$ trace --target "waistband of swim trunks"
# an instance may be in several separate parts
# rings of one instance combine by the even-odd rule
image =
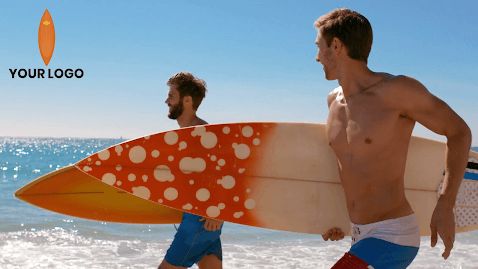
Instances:
[[[395,223],[411,223],[415,222],[418,223],[418,221],[415,213],[412,213],[412,214],[402,217],[392,219],[388,219],[376,222],[365,224],[357,224],[351,223],[351,226],[354,227],[361,227],[365,228],[369,227],[380,226]]]
[[[393,219],[389,219],[373,223],[361,225],[359,224],[352,224],[351,229],[352,241],[352,245],[366,238],[372,237],[380,239],[400,245],[419,247],[420,243],[420,237],[418,223],[415,213],[407,216]]]

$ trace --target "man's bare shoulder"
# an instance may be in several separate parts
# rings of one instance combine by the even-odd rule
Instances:
[[[432,102],[434,102],[434,97],[427,89],[424,85],[414,78],[402,75],[398,75],[389,80],[384,88],[382,92],[382,100],[391,108],[399,110],[402,115],[407,115],[419,106],[428,105]]]
[[[425,90],[425,87],[417,80],[411,77],[403,75],[396,75],[398,76],[394,76],[387,81],[387,84],[391,90],[396,90],[405,93],[408,91],[416,91]]]
[[[430,94],[423,84],[414,78],[403,75],[398,75],[390,78],[385,82],[381,88],[382,95],[385,99],[390,101],[394,103],[398,103],[410,101],[411,98],[417,98]]]
[[[328,94],[327,99],[328,106],[330,107],[333,101],[335,101],[339,96],[343,95],[342,91],[342,87],[340,86],[334,89]]]

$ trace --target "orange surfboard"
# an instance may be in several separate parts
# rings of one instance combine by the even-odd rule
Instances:
[[[99,152],[77,163],[76,167],[106,184],[157,204],[203,216],[243,224],[274,229],[313,233],[321,233],[334,226],[338,226],[347,232],[349,223],[343,191],[337,171],[335,157],[328,145],[324,125],[316,124],[272,123],[238,123],[198,126],[165,132],[125,142]],[[405,183],[407,196],[418,215],[422,234],[429,234],[429,221],[438,197],[437,192],[443,177],[446,144],[426,139],[414,137],[410,144]],[[460,199],[470,211],[457,216],[459,231],[478,229],[478,204],[477,193],[478,181],[470,181],[471,191],[461,192],[468,198]]]
[[[119,204],[128,205],[132,196],[162,209],[167,208],[241,224],[280,230],[310,233],[323,233],[331,227],[340,227],[344,231],[349,231],[350,225],[343,191],[339,178],[334,155],[328,144],[324,124],[284,123],[232,123],[191,127],[156,134],[124,142],[96,153],[75,164],[75,173],[83,173],[74,184],[94,180],[102,184],[105,192],[109,189],[122,193],[114,196],[104,196],[108,206],[114,206],[114,214],[122,214]],[[429,234],[429,222],[438,197],[437,193],[443,177],[446,144],[414,136],[410,143],[405,178],[406,195],[417,215],[422,235]],[[474,175],[478,175],[478,154],[470,151],[470,167],[467,171],[468,179],[462,184],[456,206],[456,225],[459,232],[478,229],[478,180],[473,180]],[[78,215],[79,209],[73,209],[66,214]],[[58,186],[45,187],[47,191],[54,192]],[[142,211],[143,206],[139,203],[133,206]],[[83,206],[95,208],[96,203]]]
[[[38,41],[40,53],[45,64],[48,65],[52,57],[55,45],[55,30],[52,18],[48,10],[45,10],[40,22],[38,33]]]

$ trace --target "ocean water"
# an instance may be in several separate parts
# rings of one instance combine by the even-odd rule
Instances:
[[[88,155],[122,141],[117,139],[23,138],[0,137],[0,268],[156,268],[162,259],[176,231],[172,225],[131,225],[90,221],[58,214],[34,207],[15,199],[13,194],[17,189],[39,176],[79,160]],[[268,230],[226,223],[222,235],[224,259],[224,268],[286,268],[323,269],[330,268],[350,247],[350,237],[338,242],[324,242],[319,235],[311,235]],[[454,250],[451,257],[445,262],[441,257],[442,245],[431,249],[429,238],[422,237],[422,246],[416,259],[409,268],[448,268],[463,269],[478,268],[478,232],[470,232],[457,235]]]

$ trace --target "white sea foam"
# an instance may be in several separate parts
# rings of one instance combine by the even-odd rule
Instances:
[[[100,239],[80,235],[78,231],[59,228],[55,228],[47,230],[0,233],[0,268],[136,268],[156,268],[164,255],[172,239],[166,239],[155,241],[148,240]],[[224,268],[234,269],[239,268],[269,268],[326,269],[331,267],[343,254],[349,247],[349,238],[336,242],[324,242],[317,236],[283,233],[242,227],[234,225],[223,231]],[[408,268],[417,269],[421,268],[466,269],[478,268],[477,246],[478,232],[459,236],[452,255],[448,261],[444,261],[440,256],[442,247],[430,248],[428,239],[422,240],[422,247],[414,263]],[[231,234],[234,230],[239,230],[237,235]]]

